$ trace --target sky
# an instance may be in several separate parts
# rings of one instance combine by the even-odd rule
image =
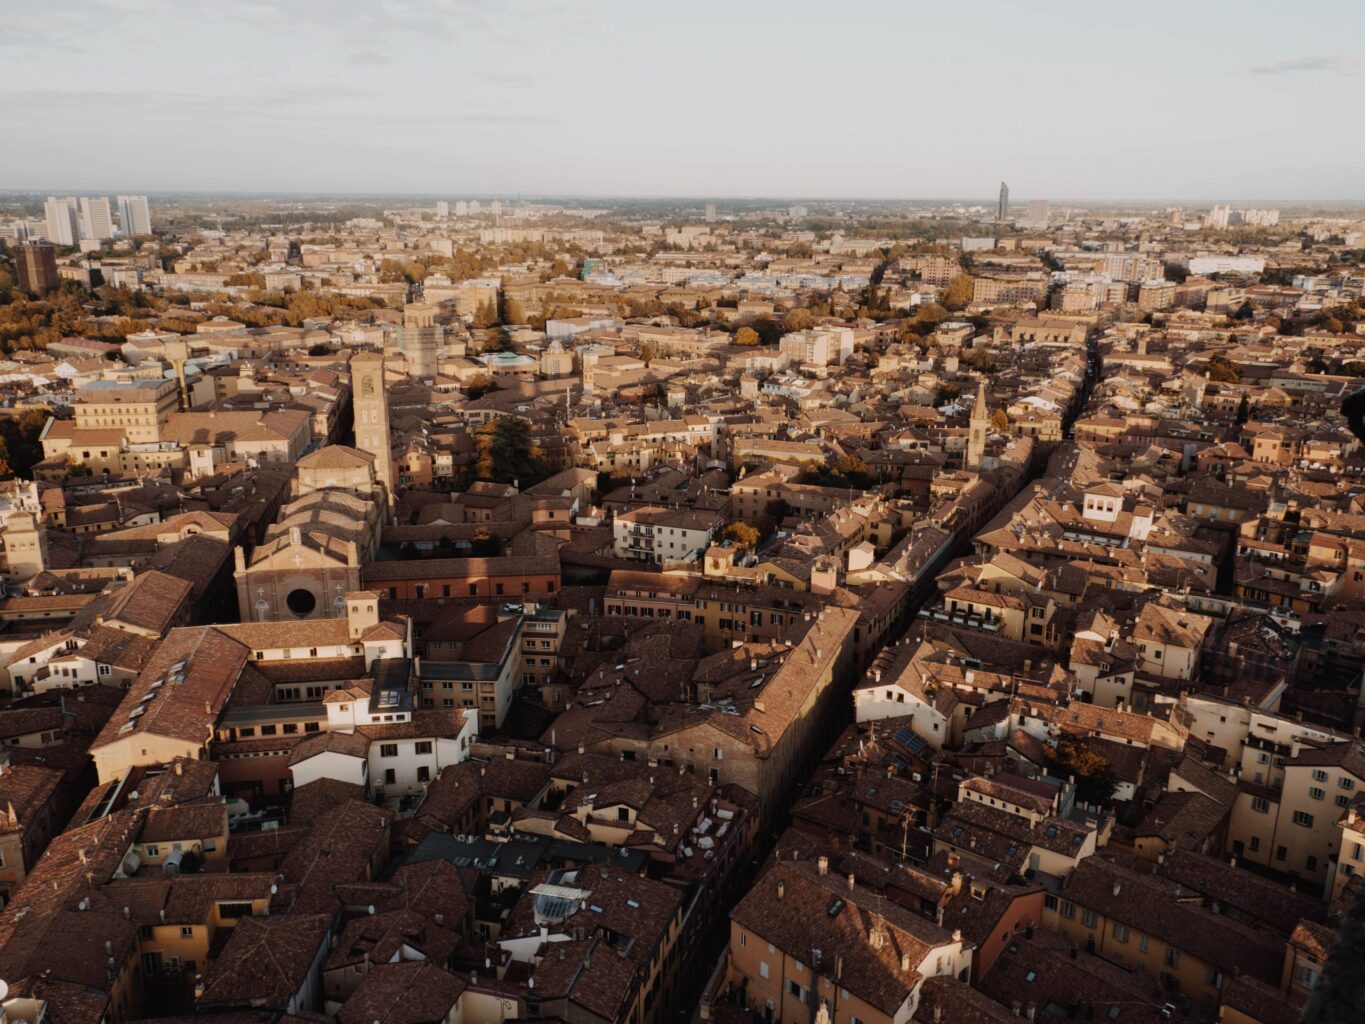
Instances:
[[[1005,179],[1014,199],[1365,200],[1365,4],[1358,0],[1283,1],[943,0],[725,0],[41,0],[0,0],[0,189],[50,190],[407,193],[446,195],[726,196],[990,199]]]

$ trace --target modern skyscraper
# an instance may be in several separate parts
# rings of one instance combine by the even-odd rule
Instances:
[[[55,245],[71,246],[78,243],[80,236],[77,200],[73,197],[53,197],[49,196],[44,205],[46,239]]]
[[[49,242],[30,242],[19,246],[16,252],[16,260],[20,290],[40,294],[56,289],[60,282],[55,260],[55,250]]]
[[[1000,184],[997,209],[997,221],[1004,221],[1008,218],[1009,204],[1009,189],[1007,184],[1003,180]]]
[[[357,448],[375,456],[375,478],[384,485],[390,511],[393,503],[394,476],[389,419],[384,377],[384,357],[380,353],[362,352],[354,355],[350,361],[353,395],[354,426]]]
[[[110,204],[107,197],[100,196],[96,197],[80,197],[79,202],[82,238],[100,240],[110,239],[114,236],[113,222]]]
[[[150,210],[146,195],[134,196],[118,196],[117,200],[120,228],[123,235],[127,237],[152,234]]]

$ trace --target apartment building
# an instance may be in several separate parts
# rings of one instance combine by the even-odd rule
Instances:
[[[613,551],[616,557],[665,564],[697,562],[724,525],[723,517],[719,513],[657,507],[644,507],[620,513],[613,519]]]
[[[903,1024],[915,1015],[926,978],[946,977],[969,981],[972,958],[960,930],[953,931],[890,902],[852,876],[831,875],[827,856],[815,861],[776,861],[732,912],[725,984],[752,1014],[778,1024],[808,1024],[813,1020],[827,1020],[832,1024]]]
[[[156,443],[162,440],[161,433],[170,416],[179,409],[180,399],[179,387],[174,380],[155,379],[126,381],[98,380],[85,385],[78,390],[73,406],[76,430],[119,430],[130,444]]]

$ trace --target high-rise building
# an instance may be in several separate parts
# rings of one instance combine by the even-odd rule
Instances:
[[[46,239],[55,245],[71,246],[78,243],[80,236],[80,229],[77,200],[73,197],[50,197],[44,203]]]
[[[30,242],[17,247],[16,260],[20,290],[42,294],[57,288],[60,282],[55,259],[55,251],[52,245],[46,242]]]
[[[502,212],[502,201],[494,199],[490,204],[490,212],[495,218],[501,216]]]
[[[437,201],[436,206],[436,215],[438,219],[445,219],[449,217],[450,205],[448,201]]]
[[[455,213],[456,217],[464,217],[468,216],[469,210],[468,201],[457,201],[455,205]]]
[[[100,240],[112,239],[114,234],[112,213],[108,197],[98,196],[96,197],[80,197],[79,202],[82,238]]]
[[[117,200],[120,228],[123,235],[129,237],[133,236],[150,235],[152,231],[150,209],[146,195],[118,196]]]
[[[1046,200],[1031,200],[1028,204],[1024,225],[1031,228],[1043,229],[1048,226],[1050,219],[1050,203]]]
[[[439,354],[444,341],[444,327],[435,321],[437,307],[430,304],[410,304],[404,307],[402,326],[397,330],[397,347],[404,354],[408,375],[421,379],[432,379],[437,374]]]
[[[714,203],[707,203],[705,206],[704,217],[706,223],[716,223],[716,208]]]
[[[996,219],[999,221],[1007,220],[1009,208],[1009,189],[1007,184],[1003,180],[1000,184],[997,208],[997,214]]]
[[[384,377],[384,358],[381,353],[362,352],[354,355],[350,361],[353,395],[354,425],[357,449],[374,455],[375,478],[384,485],[390,510],[393,503],[394,476],[389,419]]]

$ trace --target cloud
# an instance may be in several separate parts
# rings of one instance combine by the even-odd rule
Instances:
[[[1342,57],[1326,55],[1306,55],[1252,67],[1251,73],[1257,75],[1275,75],[1305,73],[1335,73],[1348,71],[1353,66],[1353,62]]]
[[[347,63],[353,65],[383,65],[389,63],[389,58],[373,50],[364,50],[350,53],[346,59]]]

